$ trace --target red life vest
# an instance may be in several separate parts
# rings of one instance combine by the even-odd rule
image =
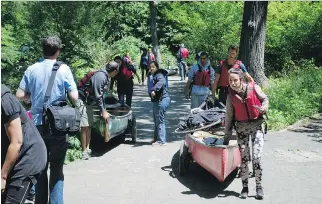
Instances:
[[[181,55],[181,57],[184,58],[188,58],[189,54],[188,49],[186,48],[182,48],[180,49]]]
[[[150,62],[155,61],[155,57],[154,54],[151,53],[149,54]]]
[[[210,69],[210,65],[207,67],[205,71],[203,71],[201,66],[198,63],[199,70],[195,73],[194,82],[195,85],[204,86],[208,86],[206,87],[210,86],[210,76],[211,74]]]
[[[219,87],[228,87],[229,85],[228,69],[228,65],[226,60],[222,60],[220,61],[221,67],[221,71],[220,78],[218,84]],[[240,69],[240,64],[243,63],[239,60],[236,60],[235,64],[231,67],[233,68],[237,68]]]
[[[121,77],[125,80],[127,80],[131,79],[132,75],[132,71],[129,69],[128,68],[126,64],[125,63],[122,67],[122,76],[124,77]]]
[[[85,87],[83,86],[88,85],[90,78],[97,72],[95,71],[91,71],[89,72],[80,80],[79,80],[78,84],[78,88]]]
[[[232,103],[234,107],[234,112],[235,120],[241,122],[246,122],[257,119],[261,116],[262,116],[259,112],[254,106],[254,105],[261,106],[261,103],[257,95],[254,86],[255,88],[255,84],[254,82],[250,82],[246,87],[246,93],[241,98],[237,93],[237,92],[232,89],[229,86],[228,91],[232,100]]]

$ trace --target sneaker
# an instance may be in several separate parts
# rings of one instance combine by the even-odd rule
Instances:
[[[249,193],[248,187],[243,187],[242,192],[241,190],[240,198],[245,199],[248,197],[248,191]]]
[[[261,187],[256,187],[256,197],[255,198],[259,200],[262,200],[264,197],[263,188]]]
[[[161,144],[157,141],[156,141],[152,143],[152,146],[155,146]]]
[[[89,158],[89,156],[88,151],[83,151],[82,155],[83,153],[83,160],[88,160]]]
[[[90,157],[91,153],[92,155],[92,150],[91,149],[87,149],[87,151]]]
[[[155,138],[154,141],[153,139],[150,143],[152,144],[156,142]]]
[[[166,146],[166,145],[165,141],[164,143],[159,143],[161,147],[162,146]]]

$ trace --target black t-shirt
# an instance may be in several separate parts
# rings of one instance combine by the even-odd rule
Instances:
[[[2,84],[1,87],[1,155],[1,169],[3,165],[10,142],[7,134],[5,129],[5,125],[14,120],[20,118],[22,128],[23,140],[20,152],[18,158],[13,167],[10,171],[8,176],[7,185],[19,186],[20,187],[23,180],[28,177],[36,184],[36,176],[44,169],[47,161],[47,151],[43,140],[32,120],[28,118],[27,113],[20,102],[11,94],[10,90],[6,86]]]

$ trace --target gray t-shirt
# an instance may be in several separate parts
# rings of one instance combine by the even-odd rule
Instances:
[[[9,89],[4,85],[2,83],[1,88],[1,155],[1,168],[2,168],[10,142],[7,134],[4,125],[20,117],[21,121],[22,130],[23,138],[23,142],[19,154],[18,158],[10,172],[8,176],[7,185],[17,186],[20,187],[24,179],[29,178],[31,179],[33,183],[36,183],[36,178],[42,171],[45,168],[47,160],[47,152],[45,144],[42,138],[32,120],[28,118],[26,111],[20,102],[11,94]]]

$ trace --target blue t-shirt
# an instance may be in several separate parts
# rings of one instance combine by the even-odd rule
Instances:
[[[27,68],[22,79],[20,83],[19,88],[25,91],[31,95],[31,100],[32,106],[31,111],[32,117],[36,125],[42,125],[42,114],[43,110],[45,93],[47,88],[52,71],[53,66],[56,60],[45,59],[44,61],[36,63]],[[66,64],[60,66],[57,72],[53,86],[51,95],[49,101],[50,104],[60,101],[67,101],[66,93],[69,92],[77,91],[77,87],[70,69]]]

